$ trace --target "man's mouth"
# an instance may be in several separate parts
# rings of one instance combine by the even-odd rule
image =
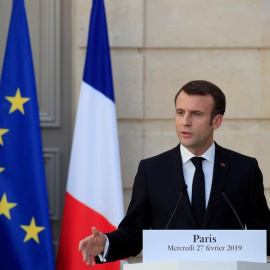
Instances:
[[[190,132],[186,131],[182,131],[181,133],[183,137],[187,138],[192,136],[193,134]]]

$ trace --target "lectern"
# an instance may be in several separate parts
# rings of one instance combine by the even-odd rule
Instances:
[[[266,231],[256,230],[178,230],[148,230],[143,232],[143,263],[130,264],[126,261],[121,261],[121,270],[270,270],[270,264],[266,263],[267,259],[266,254]]]
[[[217,262],[213,261],[209,262],[205,261],[198,261],[194,262],[190,261],[172,261],[164,262],[144,263],[140,263],[130,264],[125,261],[121,261],[121,270],[270,270],[270,264],[264,263],[245,262],[239,261],[223,261],[225,262],[219,261]]]

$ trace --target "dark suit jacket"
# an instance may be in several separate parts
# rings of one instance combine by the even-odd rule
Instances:
[[[180,192],[184,189],[185,183],[183,175],[180,149],[178,144],[178,146],[157,156],[147,159],[141,161],[135,178],[132,197],[126,216],[120,224],[118,230],[111,233],[107,234],[110,244],[107,261],[112,261],[137,255],[142,250],[142,229],[165,229],[177,203]],[[212,187],[205,217],[203,223],[202,229],[241,229],[239,222],[229,205],[222,194],[223,191],[238,214],[243,224],[249,229],[266,229],[270,233],[270,212],[264,194],[262,175],[255,158],[248,157],[216,145],[215,160]],[[182,195],[180,203],[168,229],[198,229],[193,214],[190,202],[186,192]],[[268,237],[268,254],[270,250],[270,242]]]

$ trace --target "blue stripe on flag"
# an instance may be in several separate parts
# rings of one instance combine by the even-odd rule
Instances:
[[[109,43],[107,31],[106,17],[104,4],[103,0],[93,0],[93,3],[90,21],[88,40],[88,46],[86,55],[84,75],[83,76],[83,80],[94,88],[102,93],[114,102],[114,98],[113,85],[111,65],[110,56]]]

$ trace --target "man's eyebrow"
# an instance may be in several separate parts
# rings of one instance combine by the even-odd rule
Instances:
[[[176,108],[176,112],[182,111],[184,110],[180,108]]]
[[[205,113],[203,111],[199,110],[194,110],[190,112],[196,112]]]
[[[194,110],[190,111],[190,113],[194,113],[195,112],[204,114],[204,112],[198,109],[199,110]],[[180,108],[176,108],[176,111],[184,111],[184,109]]]

